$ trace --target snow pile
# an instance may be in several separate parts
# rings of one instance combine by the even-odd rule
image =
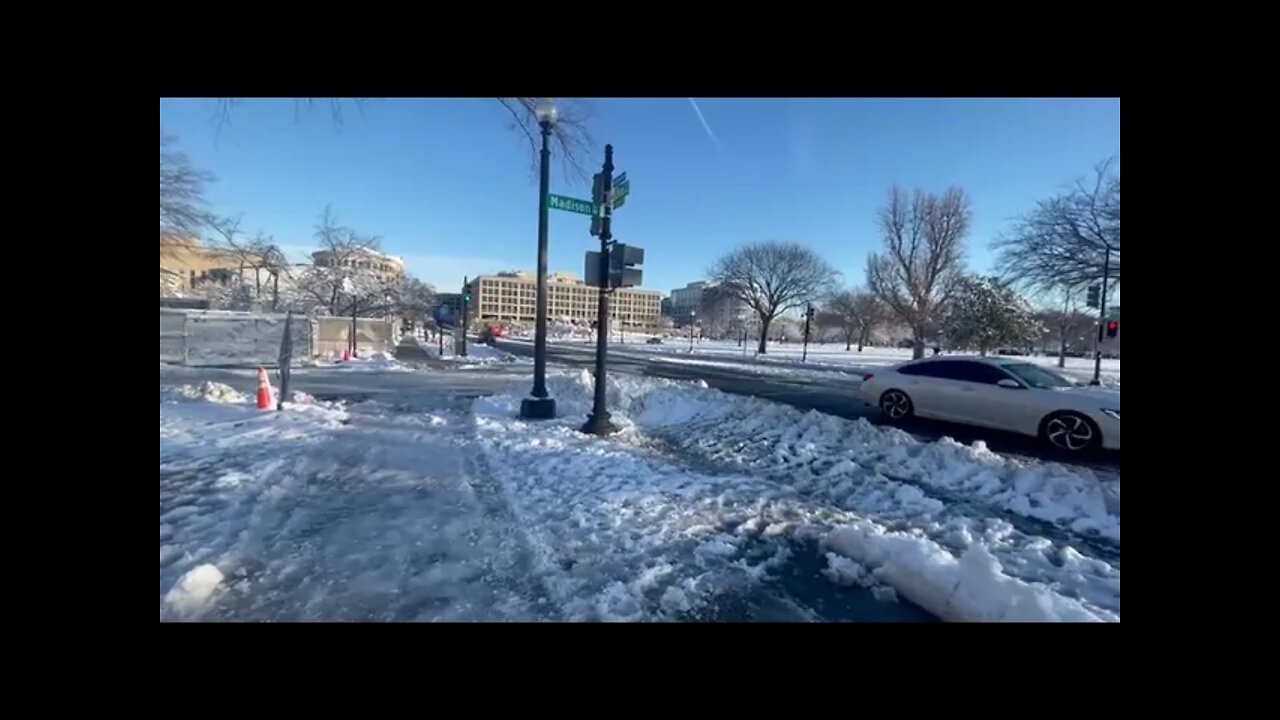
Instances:
[[[813,476],[802,479],[799,490],[820,493],[848,508],[872,510],[880,495],[849,495],[868,473],[886,482],[942,489],[950,494],[1056,525],[1087,536],[1096,535],[1118,543],[1120,539],[1119,482],[1100,479],[1092,471],[1050,463],[1030,465],[992,453],[981,440],[967,446],[946,437],[936,442],[920,442],[899,429],[878,427],[863,419],[849,420],[748,397],[732,396],[701,386],[652,386],[652,391],[635,390],[625,380],[619,388],[630,404],[642,407],[633,420],[648,430],[662,430],[694,423],[698,432],[690,434],[687,427],[672,435],[676,445],[752,470],[770,472],[808,468]],[[884,486],[885,491],[904,494],[896,500],[922,499],[918,489],[902,490],[896,486]]]
[[[185,573],[164,597],[164,602],[179,613],[188,613],[198,610],[208,600],[225,578],[215,565],[205,563]]]
[[[1073,549],[1074,531],[1112,548],[1108,553],[1119,557],[1119,491],[1087,470],[1018,462],[991,453],[982,443],[920,442],[905,432],[712,390],[703,384],[621,375],[609,377],[608,407],[621,432],[605,443],[576,432],[591,407],[594,381],[588,372],[549,377],[549,388],[558,405],[558,420],[532,424],[517,419],[524,384],[502,395],[478,399],[472,408],[514,504],[530,514],[529,526],[547,528],[546,553],[554,557],[582,543],[575,531],[588,527],[593,541],[585,544],[606,558],[601,532],[626,530],[629,543],[638,542],[636,532],[621,518],[645,517],[647,522],[669,522],[670,505],[679,502],[684,512],[705,512],[707,529],[724,528],[726,515],[736,532],[709,536],[694,552],[695,559],[730,557],[736,546],[727,540],[765,528],[776,536],[818,532],[868,519],[918,531],[917,541],[940,562],[944,555],[972,578],[985,577],[992,594],[1018,598],[1015,609],[981,609],[987,616],[1011,619],[1030,617],[1025,605],[1047,605],[1062,619],[1081,619],[1076,606],[1094,618],[1119,619],[1119,568]],[[889,562],[873,552],[856,554],[833,547],[840,559],[828,558],[827,577],[839,584],[873,589],[878,597],[892,596],[886,584],[916,602],[911,569],[928,574],[930,563]],[[691,479],[688,469],[634,454],[636,448],[672,449],[727,471],[734,482],[722,488],[721,480]],[[1040,536],[1046,527],[1024,523],[1021,530],[1003,517],[1007,513],[1053,524],[1055,539]],[[963,603],[946,617],[975,616],[979,611]],[[677,586],[661,607],[672,607],[683,590]],[[632,593],[638,612],[653,609]],[[570,519],[583,524],[557,528],[556,521]],[[754,517],[740,517],[749,497]],[[936,613],[946,605],[935,603],[923,607]],[[890,564],[888,572],[867,570]]]
[[[161,401],[194,401],[201,400],[209,402],[235,404],[249,402],[248,396],[223,383],[206,381],[197,386],[187,384],[174,388],[164,388],[161,392]]]
[[[467,343],[467,357],[452,355],[441,358],[447,362],[456,363],[463,366],[487,366],[497,364],[532,363],[532,358],[519,357],[483,343]]]
[[[891,585],[906,598],[945,620],[958,621],[1065,621],[1080,622],[1119,621],[1118,615],[1088,608],[1078,600],[1064,596],[1036,583],[1027,583],[1004,573],[999,560],[982,544],[971,544],[958,559],[936,542],[905,533],[891,532],[872,522],[861,521],[833,530],[824,541],[825,545],[851,562],[834,562],[831,568],[858,583],[865,582],[865,567],[871,567],[871,574]]]
[[[377,352],[369,355],[356,357],[344,361],[325,363],[322,359],[318,364],[345,371],[366,372],[412,372],[413,368],[397,360],[390,354],[383,352]]]

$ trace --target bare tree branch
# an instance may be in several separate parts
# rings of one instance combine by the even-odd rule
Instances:
[[[721,284],[727,292],[738,298],[754,311],[760,322],[759,353],[767,353],[766,340],[770,324],[781,314],[810,302],[821,301],[833,291],[839,273],[813,251],[797,243],[768,242],[743,246],[722,257],[714,264],[709,273],[710,278]]]
[[[196,237],[204,227],[206,218],[204,194],[205,185],[215,179],[210,173],[195,168],[185,154],[172,148],[176,140],[160,131],[160,234],[187,237]]]
[[[558,118],[551,131],[552,159],[559,161],[565,178],[572,181],[590,179],[595,145],[587,127],[594,108],[587,100],[571,99],[555,99]],[[539,160],[540,144],[538,138],[541,132],[536,114],[536,108],[539,98],[497,98],[512,116],[512,127],[519,130],[528,141],[530,150],[530,169],[536,176]]]
[[[884,253],[869,255],[867,263],[867,284],[870,291],[900,320],[912,329],[914,345],[913,357],[922,357],[926,336],[941,320],[951,299],[954,287],[963,269],[963,241],[968,231],[971,215],[968,199],[960,188],[951,187],[941,197],[916,190],[908,203],[905,191],[895,185],[890,189],[888,204],[880,211],[879,221],[885,246]]]
[[[588,100],[573,98],[556,99],[558,119],[551,131],[552,155],[554,161],[559,163],[565,178],[571,181],[588,180],[592,173],[595,144],[587,128],[594,109]],[[529,143],[531,172],[536,176],[539,159],[539,140],[540,130],[536,114],[537,98],[496,98],[506,109],[511,118],[511,127],[518,130]],[[327,102],[334,125],[341,126],[344,118],[344,103],[352,103],[359,113],[363,113],[370,99],[318,98],[301,98],[295,100],[295,120],[300,121],[303,114],[323,101]],[[242,101],[237,98],[220,98],[215,101],[213,117],[218,133],[230,123],[234,108]]]
[[[823,325],[838,328],[846,341],[846,351],[851,349],[852,342],[856,339],[858,343],[858,351],[862,352],[865,345],[869,340],[871,332],[886,319],[887,309],[875,295],[866,291],[847,290],[834,295],[825,305],[819,317]]]
[[[1120,277],[1120,177],[1111,173],[1113,158],[1095,165],[1093,181],[1078,180],[1063,192],[1038,202],[1035,208],[1020,218],[1011,232],[992,244],[998,252],[997,265],[1005,279],[1032,290],[1047,291],[1081,288],[1101,281],[1107,264],[1106,276],[1118,286]],[[1110,249],[1109,266],[1104,257]]]

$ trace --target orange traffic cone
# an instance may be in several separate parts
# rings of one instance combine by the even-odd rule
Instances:
[[[272,391],[267,373],[264,368],[260,367],[258,373],[257,409],[266,410],[271,408],[272,402]]]
[[[349,361],[351,358],[350,349],[348,348],[343,350],[343,358],[342,356],[343,361]]]

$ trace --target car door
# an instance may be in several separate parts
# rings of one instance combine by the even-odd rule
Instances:
[[[911,397],[916,415],[923,417],[945,420],[955,420],[952,396],[955,392],[952,366],[959,362],[952,360],[931,360],[901,367],[897,371],[902,377],[903,390]]]
[[[1012,376],[991,364],[973,361],[956,361],[952,370],[954,381],[949,388],[948,406],[957,422],[1009,430],[1012,424],[1011,418],[1017,414],[1018,408],[1026,402],[1026,388],[1008,388],[997,385],[1000,380],[1017,380]]]

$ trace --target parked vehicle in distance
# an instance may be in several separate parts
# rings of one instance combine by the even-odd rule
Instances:
[[[663,343],[663,338],[654,336],[656,337],[651,337],[645,342],[648,344],[655,345]]]
[[[861,400],[878,407],[892,421],[916,416],[997,429],[1037,437],[1061,451],[1081,453],[1102,448],[1120,450],[1120,393],[1115,389],[1081,386],[1056,373],[1026,360],[969,356],[943,356],[909,362],[867,375],[857,391]]]

